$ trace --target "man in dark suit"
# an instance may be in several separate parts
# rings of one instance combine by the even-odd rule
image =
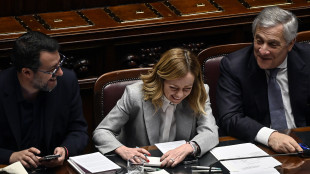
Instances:
[[[230,54],[226,57],[222,59],[220,67],[221,71],[221,75],[218,83],[217,94],[217,101],[220,117],[218,121],[219,127],[228,134],[251,142],[256,141],[271,147],[274,150],[278,152],[293,152],[302,150],[296,141],[291,137],[277,131],[310,125],[310,48],[309,44],[295,43],[298,25],[297,18],[290,12],[277,7],[267,7],[256,18],[253,23],[252,28],[254,39],[253,45]],[[273,76],[273,72],[278,72]]]
[[[14,66],[5,70],[0,72],[0,164],[10,164],[19,161],[27,168],[36,168],[40,166],[52,167],[62,165],[65,159],[70,155],[77,155],[81,153],[88,143],[87,124],[83,116],[82,109],[82,104],[80,96],[78,83],[74,72],[61,67],[66,58],[58,52],[59,46],[57,41],[40,32],[33,32],[31,31],[23,35],[16,41],[13,49],[12,62]],[[43,155],[59,154],[60,158],[47,161],[41,161],[39,160]]]

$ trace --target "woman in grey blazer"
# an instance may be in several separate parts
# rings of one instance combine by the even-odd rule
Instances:
[[[218,128],[213,116],[208,95],[209,87],[203,84],[201,69],[198,61],[195,55],[188,51],[180,48],[175,48],[164,53],[159,61],[148,74],[140,76],[143,81],[127,86],[123,95],[116,105],[97,127],[93,134],[93,141],[100,152],[104,154],[113,151],[119,155],[125,160],[137,156],[147,160],[144,154],[151,155],[147,150],[134,147],[153,145],[156,143],[173,141],[178,140],[186,140],[187,143],[165,153],[161,158],[162,166],[173,167],[184,160],[187,155],[201,156],[218,144]]]

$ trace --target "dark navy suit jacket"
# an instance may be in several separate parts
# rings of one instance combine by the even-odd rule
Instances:
[[[220,129],[230,135],[249,141],[254,141],[257,134],[260,129],[265,126],[270,128],[270,119],[268,99],[267,88],[267,81],[265,71],[259,68],[253,53],[253,45],[230,54],[222,59],[220,67],[221,73],[218,83],[217,92],[217,103],[219,114],[219,118],[218,122]],[[291,51],[288,53],[287,66],[289,93],[292,110],[295,121],[297,127],[310,126],[310,45],[306,44],[296,43]]]
[[[87,124],[83,116],[82,109],[82,104],[79,87],[74,72],[63,68],[64,75],[57,78],[58,85],[50,92],[45,92],[44,97],[45,97],[41,106],[45,107],[44,113],[40,116],[45,127],[41,130],[44,134],[42,145],[48,150],[45,153],[53,154],[55,147],[66,146],[70,156],[80,154],[84,149],[88,143]],[[16,69],[12,67],[6,70],[0,72],[0,164],[8,164],[10,156],[14,152],[22,150],[21,147],[22,140],[21,123],[19,112],[18,99],[18,93],[20,93],[20,85],[17,76]]]

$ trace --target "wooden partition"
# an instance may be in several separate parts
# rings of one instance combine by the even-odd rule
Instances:
[[[17,16],[29,14],[40,13],[52,12],[61,11],[66,11],[82,9],[99,7],[104,6],[109,6],[122,5],[127,4],[142,3],[147,2],[144,0],[0,0],[0,17],[7,16]],[[147,0],[148,3],[149,2],[155,2],[160,0]]]
[[[299,31],[310,30],[310,0],[262,0],[258,1],[252,0],[189,0],[145,1],[141,0],[131,1],[118,0],[113,1],[105,0],[68,0],[63,1],[57,0],[50,1],[46,0],[22,0],[8,1],[0,0],[0,53],[0,70],[11,66],[9,56],[15,39],[29,30],[40,31],[49,35],[59,41],[62,53],[66,55],[68,59],[64,66],[75,70],[79,80],[85,116],[89,124],[90,135],[94,128],[93,123],[93,87],[96,80],[101,74],[115,70],[151,66],[158,61],[160,55],[166,50],[173,47],[185,47],[196,53],[208,47],[218,45],[233,43],[252,42],[251,24],[257,14],[265,7],[275,5],[293,12],[299,19],[300,26]]]

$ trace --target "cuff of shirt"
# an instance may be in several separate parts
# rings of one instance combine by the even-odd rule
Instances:
[[[255,141],[265,145],[268,146],[268,141],[271,134],[276,131],[276,130],[265,127],[264,127],[260,129],[255,138]]]

